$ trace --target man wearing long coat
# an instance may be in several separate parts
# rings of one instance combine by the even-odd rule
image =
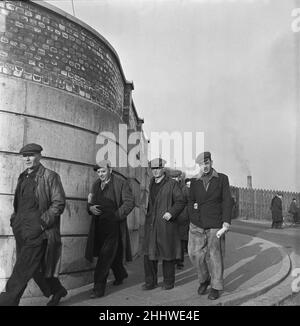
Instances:
[[[108,274],[111,267],[115,277],[114,285],[120,285],[128,275],[123,263],[125,261],[132,261],[132,257],[129,233],[127,225],[127,215],[131,212],[134,207],[134,198],[130,187],[128,181],[112,173],[111,162],[108,160],[101,160],[94,168],[99,177],[93,184],[88,199],[88,211],[92,218],[86,248],[85,255],[86,259],[92,262],[94,257],[98,258],[94,274],[94,287],[91,296],[93,298],[104,296]]]
[[[299,209],[297,205],[296,200],[297,199],[293,198],[289,208],[289,213],[293,215],[293,220],[295,224],[298,224],[299,222]]]
[[[60,282],[58,278],[61,254],[60,216],[63,212],[65,207],[65,193],[59,176],[57,173],[46,168],[40,163],[42,147],[40,145],[32,143],[24,146],[20,151],[27,169],[19,176],[15,193],[14,202],[14,213],[12,214],[10,223],[16,240],[16,262],[14,266],[12,274],[6,285],[6,292],[1,293],[0,298],[0,305],[18,305],[21,297],[25,290],[28,282],[32,277],[46,297],[53,295],[47,305],[52,306],[57,305],[62,297],[66,296],[67,292]]]
[[[166,162],[160,158],[151,161],[150,165],[154,178],[151,180],[149,190],[149,200],[144,229],[144,239],[143,243],[144,259],[145,283],[143,286],[143,290],[150,290],[157,287],[157,272],[158,260],[162,260],[163,276],[163,289],[168,290],[174,287],[175,279],[175,261],[181,257],[181,247],[179,231],[179,226],[177,221],[177,217],[183,209],[185,205],[181,190],[177,182],[165,174],[163,168]]]
[[[276,194],[273,198],[271,202],[271,207],[270,207],[272,214],[272,228],[282,228],[283,219],[282,208],[282,195],[280,194]]]

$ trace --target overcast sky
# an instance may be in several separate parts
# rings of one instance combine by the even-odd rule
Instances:
[[[292,33],[291,26],[293,19],[291,13],[295,6],[294,0],[110,0],[74,0],[75,15],[103,35],[117,51],[127,80],[133,80],[135,86],[133,97],[139,116],[145,119],[144,130],[149,137],[152,132],[204,132],[205,149],[211,150],[216,170],[228,174],[231,185],[246,186],[246,176],[251,173],[255,188],[297,191],[296,182],[296,69],[297,65],[296,44],[297,33]],[[73,15],[71,0],[48,1],[49,2]]]

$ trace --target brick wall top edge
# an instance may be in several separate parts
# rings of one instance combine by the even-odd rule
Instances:
[[[59,15],[84,28],[93,34],[98,38],[106,45],[107,45],[115,57],[116,61],[118,65],[123,79],[125,84],[131,84],[132,82],[127,80],[124,73],[121,63],[120,59],[116,51],[110,43],[98,32],[86,23],[75,17],[49,3],[42,1],[37,2],[33,0],[28,0],[28,3],[30,3],[33,5],[41,7],[49,11],[54,12]]]

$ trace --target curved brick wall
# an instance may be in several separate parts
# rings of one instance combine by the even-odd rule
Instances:
[[[6,74],[54,87],[80,96],[90,100],[111,111],[117,113],[121,118],[122,114],[124,91],[124,82],[114,53],[110,46],[98,37],[79,25],[55,13],[34,4],[17,1],[0,1],[1,25],[6,27],[1,30],[0,72]]]
[[[92,169],[98,147],[95,140],[100,131],[113,131],[117,136],[119,123],[127,123],[131,129],[138,129],[139,120],[135,113],[131,98],[132,84],[126,81],[117,55],[111,46],[103,37],[83,23],[52,7],[17,1],[0,1],[0,233],[0,291],[4,286],[7,278],[11,273],[15,258],[15,243],[9,223],[12,206],[13,195],[19,173],[23,170],[22,160],[17,154],[24,143],[37,142],[43,146],[43,164],[60,173],[67,197],[67,205],[61,220],[61,228],[63,247],[61,278],[67,289],[91,282],[93,266],[84,259],[84,252],[90,219],[86,211],[86,198],[91,184],[96,176]],[[130,179],[138,205],[141,185],[145,188],[145,177],[142,169],[119,168],[117,172]],[[142,219],[138,206],[127,219],[133,246],[133,253],[136,254],[139,248],[140,226]],[[32,282],[26,291],[26,295],[40,295],[38,288]]]

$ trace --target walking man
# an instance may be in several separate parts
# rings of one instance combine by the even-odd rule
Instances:
[[[199,174],[196,179],[192,179],[190,190],[189,210],[190,224],[188,250],[191,261],[197,270],[199,282],[198,295],[205,294],[209,283],[211,287],[208,298],[212,300],[219,298],[219,291],[223,289],[223,278],[224,266],[223,262],[225,251],[225,233],[219,238],[217,233],[221,228],[225,231],[228,231],[231,222],[232,208],[231,194],[227,175],[218,172],[211,167],[213,163],[210,152],[202,152],[196,159],[196,163],[199,164],[200,170]]]
[[[99,178],[93,183],[88,199],[88,210],[92,217],[87,243],[85,256],[91,263],[94,257],[98,257],[97,263],[94,273],[94,286],[91,298],[101,297],[105,295],[105,290],[110,267],[114,273],[115,279],[112,285],[120,285],[128,275],[123,263],[124,259],[131,262],[132,258],[129,234],[127,224],[127,215],[131,212],[134,207],[134,198],[128,182],[120,177],[112,173],[111,161],[107,160],[102,160],[93,168],[97,173]]]
[[[298,221],[298,217],[299,209],[297,205],[296,199],[294,198],[293,198],[289,208],[289,213],[293,215],[293,220],[295,225],[299,223]]]
[[[0,306],[17,306],[26,288],[28,282],[32,277],[45,296],[49,297],[53,295],[47,306],[54,306],[58,304],[61,298],[67,295],[67,292],[58,279],[59,267],[61,252],[60,216],[63,212],[65,207],[65,193],[59,176],[57,173],[46,168],[40,163],[42,147],[37,144],[31,143],[23,147],[20,151],[27,169],[19,176],[15,193],[14,202],[14,212],[11,218],[11,225],[16,241],[16,261],[11,275],[6,285],[6,292],[0,293]]]
[[[162,260],[163,278],[163,289],[168,290],[174,288],[175,278],[175,261],[181,257],[181,247],[177,217],[183,209],[185,204],[181,190],[177,182],[165,174],[164,168],[166,161],[160,158],[150,160],[150,167],[153,175],[149,189],[149,199],[147,212],[144,229],[145,230],[143,246],[144,252],[144,261],[145,283],[142,288],[145,290],[150,290],[157,287],[157,274],[158,260]]]
[[[273,198],[271,202],[271,207],[270,207],[272,214],[272,228],[278,229],[282,229],[283,220],[282,207],[282,194],[278,193],[273,197]]]

